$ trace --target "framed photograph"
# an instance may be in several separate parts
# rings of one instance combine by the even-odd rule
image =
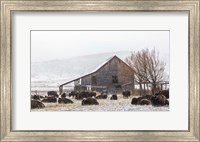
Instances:
[[[162,0],[156,1],[136,1],[37,1],[6,1],[1,1],[1,71],[1,122],[1,141],[200,141],[199,120],[200,111],[199,104],[199,80],[199,54],[199,0],[185,1],[166,1]]]
[[[141,111],[169,111],[169,31],[148,31],[120,30],[98,30],[54,31],[35,31],[37,30],[31,31],[31,100],[31,111],[58,111],[62,110],[71,111]],[[151,98],[152,94],[156,94],[155,99]],[[85,13],[79,15],[85,16]],[[152,85],[155,81],[155,87]],[[144,38],[149,40],[143,41]],[[148,45],[148,49],[144,47]],[[163,48],[155,48],[159,46]],[[49,48],[45,50],[41,48]],[[59,106],[56,102],[60,104]]]

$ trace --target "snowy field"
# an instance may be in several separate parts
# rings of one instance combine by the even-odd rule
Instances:
[[[67,104],[51,103],[44,103],[45,107],[46,108],[40,109],[33,109],[30,111],[99,111],[97,112],[106,111],[169,111],[169,106],[157,107],[155,107],[151,105],[142,105],[144,106],[138,105],[133,105],[132,106],[131,101],[133,97],[131,97],[127,99],[122,97],[122,95],[118,95],[118,100],[110,100],[110,96],[111,98],[110,94],[107,99],[98,99],[99,105],[82,106],[81,104],[81,100],[77,100],[72,98],[66,97],[70,99],[75,103],[71,104]]]

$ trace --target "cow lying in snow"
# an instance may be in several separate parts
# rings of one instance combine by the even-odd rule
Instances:
[[[160,95],[164,95],[168,100],[169,98],[169,90],[161,90],[163,91],[159,91],[159,92],[155,94],[156,96]]]
[[[139,102],[140,105],[150,105],[151,103],[151,101],[147,99],[141,99]]]
[[[85,98],[83,99],[81,104],[84,105],[99,105],[98,101],[94,98],[88,97],[90,98]]]
[[[130,91],[123,91],[122,94],[124,98],[126,98],[130,97],[131,93]]]
[[[68,104],[75,103],[71,100],[63,97],[58,99],[58,103],[63,104]]]
[[[30,97],[35,100],[40,100],[44,98],[43,96],[39,95],[34,95]]]
[[[118,99],[117,95],[112,95],[110,99],[111,100],[117,100]]]
[[[107,99],[107,94],[102,94],[98,96],[97,95],[96,99]]]
[[[56,91],[48,91],[47,94],[49,97],[57,97],[55,98],[59,97],[59,96]]]
[[[144,97],[133,98],[131,102],[132,105],[150,105],[151,103],[151,101],[147,98],[143,96]]]
[[[46,107],[45,106],[43,103],[37,100],[31,100],[31,109],[38,109]]]
[[[80,100],[84,99],[82,98],[87,98],[92,97],[90,98],[95,97],[96,97],[96,93],[94,92],[84,91],[82,92],[81,92],[77,94],[76,93],[75,99]]]
[[[66,98],[67,94],[66,96],[66,93],[63,93],[61,96],[61,98]]]
[[[153,95],[151,98],[152,105],[155,106],[160,106],[169,105],[169,101],[167,99],[164,95]]]
[[[133,98],[131,102],[132,105],[148,105],[152,104],[154,106],[160,106],[169,105],[169,101],[167,99],[164,95],[151,95],[153,96],[149,95],[146,95],[141,97],[135,98]]]
[[[69,97],[73,97],[73,98],[77,96],[79,93],[77,91],[73,91],[69,93]]]
[[[48,97],[50,96],[46,97],[42,100],[42,102],[49,103],[56,103],[57,102],[57,98],[53,97]]]

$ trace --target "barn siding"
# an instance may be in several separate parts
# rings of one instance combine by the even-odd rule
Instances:
[[[88,75],[88,76],[81,78],[81,85],[91,85],[91,75]]]
[[[95,86],[107,86],[109,90],[116,90],[115,87],[117,85],[122,85],[127,83],[134,82],[134,74],[133,70],[129,67],[122,61],[116,57],[115,57],[107,63],[96,72],[90,75],[86,76],[82,78],[81,85],[92,85],[92,76],[95,76],[96,78],[96,82]],[[112,76],[117,76],[118,79],[118,83],[113,83],[112,80]],[[127,87],[130,88],[132,87]]]
[[[118,65],[118,79],[120,84],[124,84],[132,82],[134,82],[134,73],[132,69],[126,66],[128,65],[124,64],[121,60],[120,63]]]
[[[112,76],[115,75],[117,76],[117,60],[115,59],[113,59],[104,66],[97,72],[96,73],[95,75],[97,79],[97,85],[102,86],[111,86],[113,85],[112,80]]]

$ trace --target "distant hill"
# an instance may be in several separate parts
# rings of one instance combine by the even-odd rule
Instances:
[[[115,55],[117,56],[123,60],[126,59],[124,58],[128,56],[132,53],[129,51],[122,51],[120,52],[106,53],[96,54],[84,56],[80,56],[68,59],[55,60],[40,62],[35,62],[31,63],[31,78],[32,86],[37,86],[43,84],[47,85],[49,84],[58,85],[66,82],[70,80],[81,76],[91,72],[92,71],[109,58]]]

